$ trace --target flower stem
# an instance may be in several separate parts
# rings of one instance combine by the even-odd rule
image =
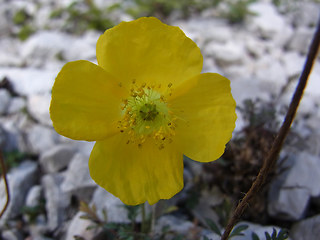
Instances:
[[[242,200],[238,205],[234,211],[232,216],[229,221],[227,225],[224,233],[221,238],[221,240],[227,240],[233,228],[240,218],[252,199],[257,193],[265,182],[268,175],[272,169],[274,167],[283,144],[295,116],[297,109],[302,98],[303,92],[306,86],[308,78],[319,49],[320,39],[320,18],[311,44],[309,50],[305,64],[294,94],[292,98],[291,102],[283,123],[273,143],[272,147],[264,161],[264,163],[256,179],[253,183],[251,187]]]
[[[142,218],[141,223],[141,231],[142,233],[146,233],[146,225],[147,227],[146,218],[145,208],[145,204],[144,202],[141,206],[141,214]]]
[[[0,163],[2,171],[2,174],[5,186],[6,192],[6,202],[1,212],[0,213],[0,219],[6,210],[10,201],[10,195],[8,183],[6,173],[6,168],[5,166],[3,157],[1,149],[0,150]]]

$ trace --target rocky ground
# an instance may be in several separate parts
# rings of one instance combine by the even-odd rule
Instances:
[[[79,211],[80,200],[95,205],[98,216],[103,219],[103,209],[108,213],[108,223],[128,223],[128,212],[119,200],[96,185],[90,178],[87,163],[93,143],[73,141],[57,134],[53,129],[48,110],[51,97],[51,88],[58,72],[66,62],[81,59],[89,60],[95,63],[95,44],[102,31],[77,28],[78,32],[71,32],[73,23],[65,12],[54,18],[52,12],[70,7],[71,0],[54,0],[12,1],[0,0],[0,146],[10,169],[8,175],[11,199],[8,209],[0,221],[1,239],[27,239],[31,240],[50,239],[74,239],[75,235],[83,237],[77,239],[92,239],[99,229],[85,230],[94,223],[78,218],[84,213]],[[217,8],[208,8],[184,20],[174,11],[166,20],[169,24],[178,26],[198,44],[204,57],[204,65],[203,72],[217,72],[231,79],[232,91],[238,105],[241,106],[244,100],[251,99],[254,103],[258,97],[263,103],[272,103],[277,112],[275,119],[281,121],[283,116],[282,112],[289,102],[304,63],[309,44],[312,38],[319,15],[319,3],[312,1],[296,1],[278,6],[270,1],[258,1],[249,5],[249,10],[256,14],[248,14],[242,23],[230,24],[227,19],[217,17]],[[318,57],[311,76],[293,129],[297,136],[285,148],[282,154],[286,158],[284,171],[279,172],[270,183],[267,202],[268,226],[257,224],[262,222],[241,222],[249,226],[243,237],[234,237],[234,239],[251,239],[253,231],[263,240],[266,232],[272,233],[273,229],[289,228],[290,238],[294,240],[307,239],[316,239],[320,233],[320,133],[319,127],[320,81],[320,61]],[[209,239],[218,239],[218,235],[212,232],[204,219],[208,218],[218,222],[218,213],[212,209],[216,206],[220,206],[225,196],[218,187],[214,186],[198,192],[198,202],[188,211],[181,208],[195,182],[195,178],[203,175],[203,166],[186,159],[185,176],[186,188],[171,200],[159,205],[178,206],[175,210],[161,216],[155,222],[155,233],[162,235],[166,225],[170,226],[171,231],[191,239],[202,239],[205,235]],[[110,21],[116,24],[123,20],[132,20],[132,16],[118,9],[109,12]],[[239,136],[247,123],[243,111],[239,111],[234,137]],[[4,182],[0,180],[0,207],[6,200]],[[100,10],[120,1],[95,1]],[[32,28],[28,33],[27,25]]]

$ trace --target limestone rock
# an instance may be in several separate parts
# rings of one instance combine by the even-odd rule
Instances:
[[[32,117],[37,120],[42,124],[48,126],[52,126],[52,122],[50,118],[49,110],[51,99],[51,95],[47,94],[45,95],[32,95],[28,97],[28,98],[27,104],[28,110]]]
[[[318,157],[302,152],[288,158],[287,162],[289,169],[281,175],[272,183],[269,195],[269,200],[268,211],[271,216],[288,220],[298,220],[302,218],[307,207],[310,197],[320,196],[320,186],[313,183],[320,182],[320,166]]]
[[[60,187],[65,177],[60,173],[55,174],[45,175],[42,179],[42,185],[44,190],[44,194],[46,201],[46,207],[47,217],[48,221],[47,226],[50,231],[53,231],[60,227],[67,218],[67,210],[70,204],[70,199],[69,195],[63,192]]]
[[[76,154],[72,159],[70,163],[66,172],[66,176],[61,186],[62,191],[67,192],[76,196],[82,200],[88,201],[91,199],[93,192],[97,186],[90,176],[88,165],[88,157],[84,155],[80,154]]]
[[[48,173],[52,173],[57,172],[67,167],[73,156],[75,152],[75,148],[69,145],[61,144],[62,145],[57,145],[46,151],[42,153],[39,160],[43,170]]]
[[[86,228],[93,224],[92,223],[90,220],[82,219],[79,217],[85,214],[81,212],[78,212],[72,219],[67,231],[65,240],[74,240],[75,238],[73,237],[78,236],[79,236],[85,239],[93,239],[94,235],[94,229],[88,230]]]
[[[40,125],[36,125],[28,129],[27,136],[28,145],[29,145],[28,149],[25,150],[35,154],[39,154],[44,152],[52,148],[58,143],[59,137],[59,136],[53,129],[49,128]]]
[[[320,231],[320,215],[316,215],[316,216],[309,218],[299,222],[294,225],[293,226],[290,232],[290,236],[295,240],[307,240],[305,239],[312,240],[317,240],[319,239]]]
[[[0,225],[2,225],[5,221],[18,216],[21,212],[21,208],[24,206],[26,197],[29,190],[34,184],[37,180],[37,172],[38,168],[37,164],[31,161],[23,161],[18,167],[11,170],[7,175],[8,182],[9,184],[9,188],[11,199],[9,203],[8,207],[1,220]],[[3,179],[1,179],[0,184],[0,206],[4,206],[5,200],[6,202],[5,185]]]

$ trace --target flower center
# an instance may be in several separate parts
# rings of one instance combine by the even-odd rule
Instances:
[[[157,87],[153,86],[148,86],[145,84],[138,86],[133,81],[133,86],[130,91],[130,96],[126,99],[124,99],[122,108],[123,112],[123,117],[118,126],[121,133],[127,133],[129,137],[128,143],[136,143],[140,148],[148,137],[152,137],[160,149],[161,149],[168,143],[172,141],[172,137],[174,136],[175,124],[176,119],[169,110],[165,96],[160,94],[161,85]],[[171,95],[171,88],[172,84],[169,84],[166,94]]]

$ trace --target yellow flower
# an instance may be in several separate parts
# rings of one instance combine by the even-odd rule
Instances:
[[[231,94],[229,80],[219,74],[211,73],[200,74],[202,67],[202,57],[199,47],[177,27],[169,26],[152,17],[122,23],[107,31],[99,38],[96,49],[98,65],[83,60],[67,63],[58,74],[53,87],[50,112],[54,127],[61,135],[77,140],[96,141],[89,160],[90,174],[94,181],[127,204],[134,205],[147,201],[152,205],[160,199],[169,199],[183,188],[183,154],[196,161],[207,162],[215,160],[223,154],[226,144],[231,138],[236,119],[235,102]]]

